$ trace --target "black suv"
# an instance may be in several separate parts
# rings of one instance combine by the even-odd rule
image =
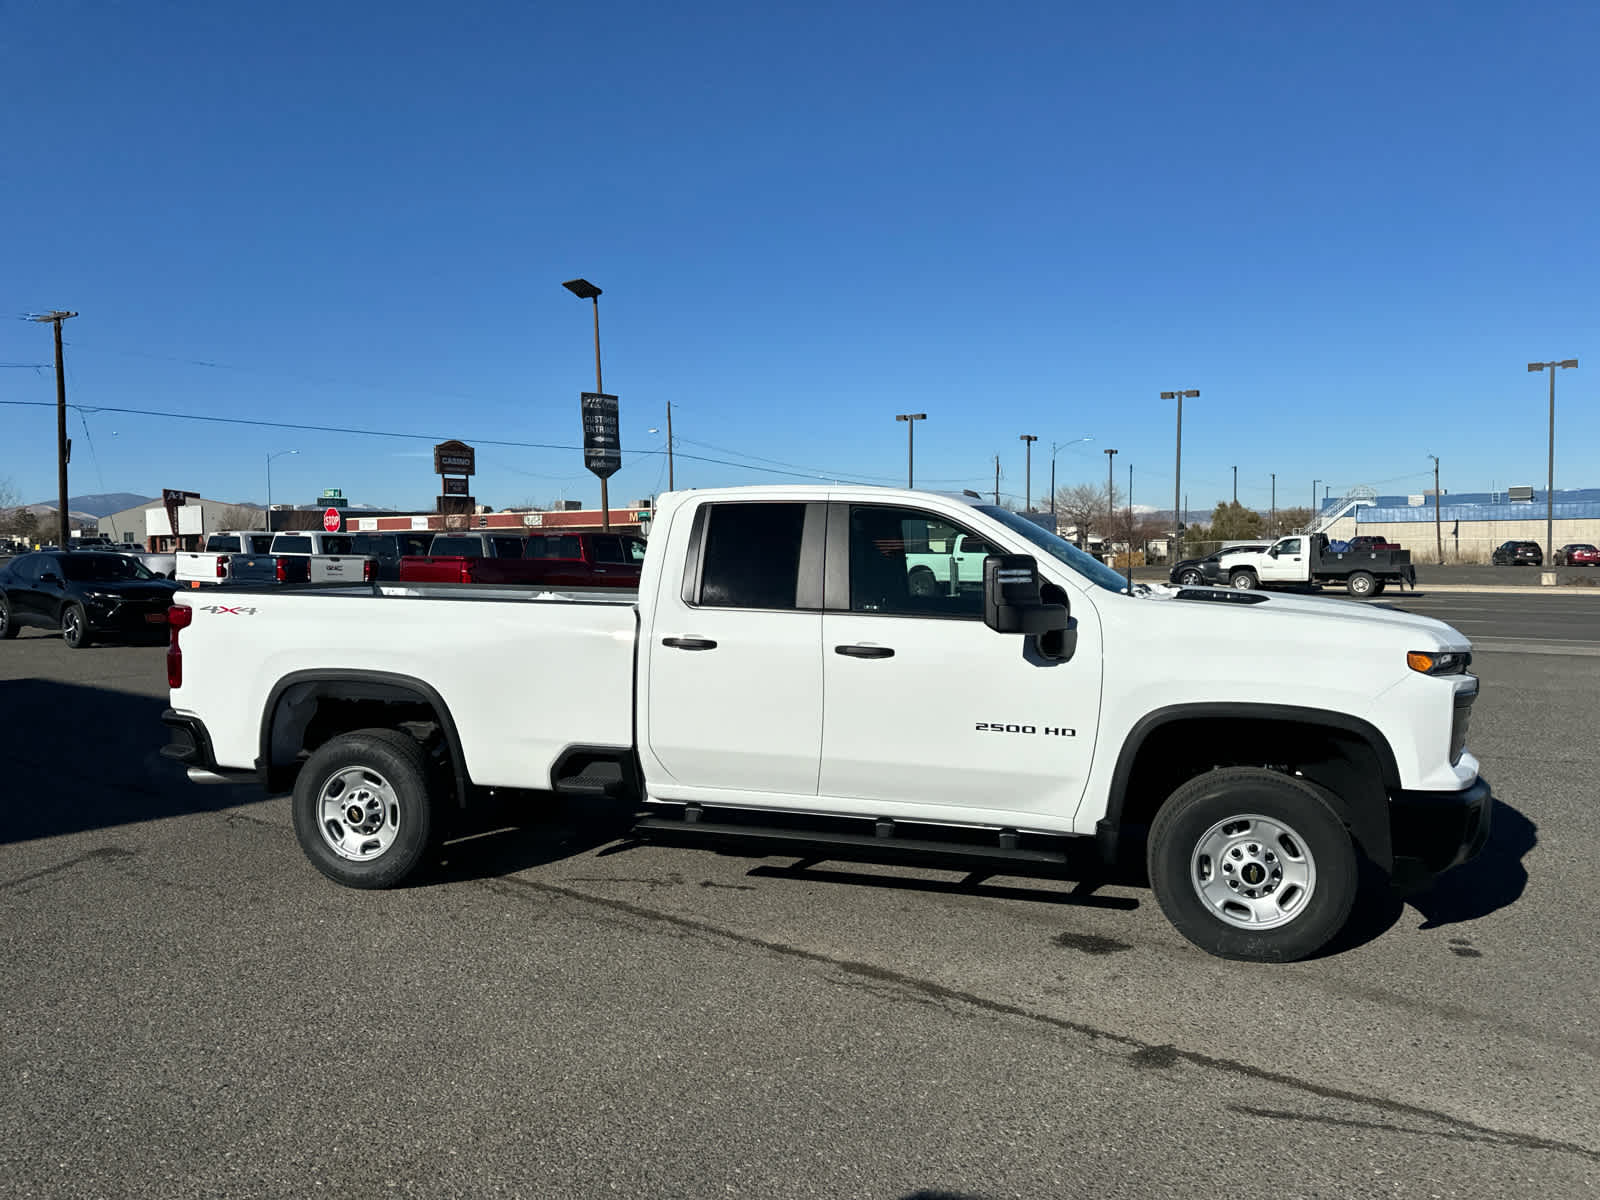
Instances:
[[[1507,541],[1495,549],[1492,554],[1492,565],[1526,565],[1541,566],[1543,561],[1542,551],[1538,543],[1531,541]]]

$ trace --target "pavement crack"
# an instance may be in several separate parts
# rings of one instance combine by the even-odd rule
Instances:
[[[85,863],[100,860],[118,860],[136,857],[136,852],[112,845],[89,851],[57,864],[7,881],[0,881],[0,892],[19,887],[36,880],[63,872]]]
[[[1320,1084],[1234,1060],[1155,1043],[981,995],[869,963],[834,956],[727,929],[702,920],[653,909],[637,903],[595,895],[555,883],[517,877],[504,877],[482,881],[492,890],[535,891],[609,909],[643,920],[832,968],[860,978],[895,986],[945,1004],[1013,1018],[1079,1035],[1092,1041],[1127,1048],[1132,1067],[1169,1067],[1179,1062],[1260,1082],[1270,1083],[1322,1099],[1365,1107],[1394,1116],[1425,1120],[1446,1127],[1435,1135],[1477,1140],[1516,1148],[1555,1151],[1600,1163],[1600,1150],[1567,1141],[1492,1128],[1419,1105]],[[1374,1128],[1391,1128],[1380,1122]]]

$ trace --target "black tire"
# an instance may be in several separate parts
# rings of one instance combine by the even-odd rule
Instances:
[[[1365,571],[1355,571],[1347,578],[1346,587],[1349,595],[1356,598],[1365,598],[1373,594],[1377,581],[1373,575]]]
[[[908,594],[913,597],[926,598],[934,597],[938,591],[938,581],[932,569],[923,564],[912,568],[907,577]]]
[[[1230,585],[1237,590],[1254,590],[1260,585],[1254,572],[1246,570],[1232,572],[1230,579]]]
[[[1180,585],[1185,586],[1200,586],[1204,585],[1205,581],[1203,574],[1199,571],[1194,569],[1189,569],[1184,571],[1180,574],[1179,581]]]
[[[299,771],[292,799],[293,824],[302,849],[318,871],[343,886],[364,889],[391,888],[401,883],[416,869],[433,844],[436,830],[435,805],[425,753],[415,739],[398,730],[375,728],[339,735],[317,749]],[[364,810],[359,823],[346,817],[358,806]],[[327,811],[336,805],[343,810],[337,814]]]
[[[1375,580],[1371,595],[1380,595],[1385,591],[1387,584],[1386,580]]]
[[[5,640],[17,637],[21,628],[12,620],[10,607],[8,602],[4,597],[0,597],[0,640]]]
[[[86,612],[80,604],[68,603],[62,610],[60,623],[63,640],[68,648],[76,650],[88,647],[93,641]]]
[[[1292,962],[1312,955],[1334,938],[1347,922],[1358,892],[1359,860],[1350,835],[1320,789],[1302,779],[1259,768],[1220,768],[1185,782],[1168,798],[1151,826],[1147,852],[1148,874],[1159,905],[1175,928],[1197,947],[1221,958],[1261,962]]]

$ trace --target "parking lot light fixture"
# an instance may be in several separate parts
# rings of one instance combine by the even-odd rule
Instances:
[[[1546,561],[1553,565],[1554,552],[1553,539],[1553,471],[1555,444],[1554,431],[1555,405],[1555,377],[1557,369],[1573,369],[1578,367],[1578,359],[1528,363],[1527,368],[1530,373],[1549,369],[1549,441],[1547,471],[1547,518]]]
[[[914,430],[915,422],[927,419],[927,413],[905,413],[896,415],[896,422],[906,422],[908,427],[908,489],[914,488]]]
[[[1033,442],[1038,440],[1038,436],[1025,434],[1020,436],[1020,440],[1024,441],[1026,448],[1025,487],[1025,497],[1024,512],[1031,512],[1031,446]]]
[[[1051,444],[1051,482],[1050,486],[1051,504],[1052,532],[1058,532],[1055,526],[1056,520],[1056,458],[1059,450],[1073,445],[1094,440],[1092,436],[1083,436],[1069,441]]]
[[[276,452],[270,452],[266,453],[267,501],[265,528],[268,533],[273,532],[273,518],[271,472],[271,463],[274,458],[286,455],[296,455],[300,453],[300,449],[289,449]]]
[[[1182,509],[1180,509],[1181,489],[1181,443],[1183,398],[1196,398],[1201,394],[1197,388],[1185,390],[1165,391],[1159,393],[1162,399],[1177,400],[1176,451],[1174,494],[1174,534],[1173,561],[1176,562],[1181,555],[1182,536],[1183,532]]]

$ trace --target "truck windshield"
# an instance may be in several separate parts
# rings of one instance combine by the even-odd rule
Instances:
[[[991,505],[976,505],[976,510],[982,512],[998,521],[1099,587],[1112,592],[1127,593],[1127,581],[1112,568],[1063,539],[1024,517],[1003,508]]]

